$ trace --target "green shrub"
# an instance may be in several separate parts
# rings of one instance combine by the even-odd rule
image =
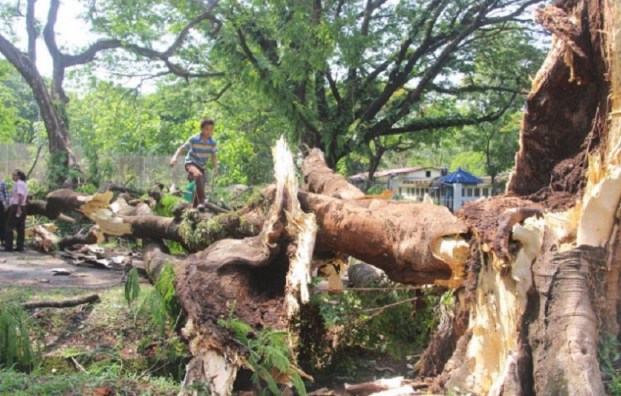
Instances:
[[[428,342],[432,330],[435,324],[434,315],[434,308],[437,304],[437,298],[428,293],[421,296],[425,301],[425,308],[419,311],[414,316],[414,308],[415,290],[387,281],[381,281],[372,286],[381,290],[359,292],[346,290],[337,295],[325,293],[315,295],[312,302],[318,306],[325,325],[329,329],[339,329],[339,348],[362,346],[366,348],[387,353],[395,358],[400,359],[419,350]]]
[[[163,195],[158,204],[154,209],[154,213],[160,216],[167,217],[173,217],[173,209],[179,204],[185,202],[183,198],[172,195]]]
[[[174,286],[175,274],[171,264],[166,264],[162,269],[154,286],[149,292],[141,294],[138,272],[134,267],[128,272],[125,283],[124,296],[129,305],[138,300],[135,310],[134,320],[135,324],[142,323],[145,327],[145,336],[141,343],[140,352],[144,352],[149,347],[154,347],[156,365],[163,369],[166,368],[167,372],[177,379],[183,378],[185,367],[189,359],[189,352],[186,343],[181,340],[174,331],[183,312],[176,296]]]
[[[40,356],[36,343],[31,340],[31,334],[36,330],[28,314],[19,304],[13,303],[5,303],[0,309],[0,367],[5,368],[12,368],[20,370],[28,371],[32,370],[39,360]]]
[[[598,352],[599,361],[603,379],[610,395],[621,395],[621,344],[615,335],[600,335],[600,340]]]
[[[295,364],[295,360],[292,353],[289,340],[290,334],[286,331],[281,331],[265,328],[256,333],[251,326],[236,318],[230,317],[226,320],[219,320],[217,324],[232,331],[236,339],[248,349],[247,362],[249,368],[253,371],[252,380],[261,390],[262,395],[268,391],[275,395],[279,395],[283,393],[271,374],[275,372],[289,377],[299,395],[306,395],[306,389],[299,370]]]

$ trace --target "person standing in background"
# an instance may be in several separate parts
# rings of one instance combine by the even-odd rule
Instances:
[[[12,177],[14,184],[11,196],[9,200],[9,206],[7,214],[7,218],[5,234],[5,251],[13,251],[13,230],[15,229],[17,234],[16,251],[24,251],[25,227],[26,209],[26,205],[28,197],[28,190],[26,182],[26,176],[24,172],[16,168],[12,173]]]
[[[0,179],[0,242],[4,241],[5,237],[6,219],[6,211],[9,205],[9,196],[6,184],[4,179]]]

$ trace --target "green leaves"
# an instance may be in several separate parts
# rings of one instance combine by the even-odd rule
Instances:
[[[38,120],[38,110],[35,103],[30,89],[16,70],[6,60],[0,60],[0,142],[7,142],[32,143],[36,138],[35,126]]]
[[[130,304],[136,300],[140,293],[139,275],[137,269],[134,267],[127,272],[124,287],[124,293],[125,299],[129,306]]]
[[[253,372],[252,381],[264,391],[266,387],[272,394],[277,395],[281,394],[277,381],[291,382],[299,395],[306,395],[305,385],[300,375],[300,371],[295,365],[295,360],[290,347],[290,336],[288,332],[265,328],[258,332],[253,330],[252,326],[232,316],[225,320],[220,319],[217,324],[232,331],[236,339],[248,348],[247,364]]]
[[[426,302],[424,309],[415,312],[413,301],[414,290],[385,281],[381,281],[371,286],[378,287],[378,291],[368,290],[360,292],[354,291],[345,291],[337,295],[331,295],[326,293],[314,295],[312,302],[318,309],[327,329],[336,332],[339,343],[338,347],[344,349],[355,346],[362,346],[371,350],[386,352],[397,358],[402,358],[406,355],[416,352],[426,343],[435,325],[435,307],[438,301],[437,297],[433,295],[433,291],[429,291],[423,296],[418,297]]]

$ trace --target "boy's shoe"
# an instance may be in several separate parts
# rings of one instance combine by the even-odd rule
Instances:
[[[200,212],[205,212],[206,209],[205,208],[204,204],[200,204],[197,206],[197,210]]]

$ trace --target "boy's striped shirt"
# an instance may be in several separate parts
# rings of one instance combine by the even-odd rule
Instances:
[[[190,137],[184,145],[184,147],[187,152],[185,159],[185,164],[193,163],[205,169],[206,162],[210,155],[218,152],[216,140],[210,137],[205,141],[201,139],[201,133]]]

